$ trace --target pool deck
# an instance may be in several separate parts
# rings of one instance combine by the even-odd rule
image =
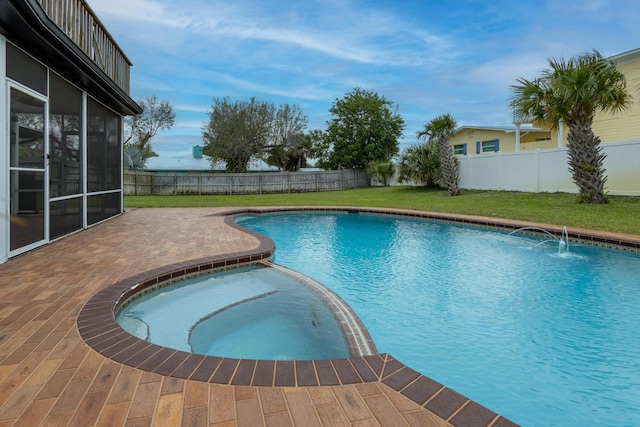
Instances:
[[[261,248],[261,239],[228,225],[222,214],[233,210],[228,208],[130,209],[123,215],[12,259],[0,266],[0,426],[172,426],[427,426],[513,426],[511,422],[441,385],[430,391],[436,383],[404,366],[388,355],[380,355],[360,361],[332,362],[333,382],[327,382],[326,365],[311,364],[317,386],[305,386],[301,380],[301,371],[295,371],[291,384],[278,386],[278,369],[271,363],[272,377],[267,383],[255,387],[258,370],[254,363],[247,377],[246,365],[234,365],[230,378],[244,370],[245,381],[214,381],[215,369],[222,369],[222,363],[210,368],[208,379],[196,379],[206,363],[151,347],[130,347],[131,357],[121,362],[117,357],[107,357],[95,350],[109,347],[89,346],[80,334],[91,318],[83,308],[94,295],[116,284],[143,277],[154,271],[159,274],[169,265],[190,265],[194,260],[227,259],[230,254],[253,254]],[[579,233],[584,238],[614,244],[622,242],[638,251],[640,237],[570,229],[570,234]],[[484,223],[485,219],[452,215],[453,220]],[[158,367],[170,359],[176,363],[176,367],[164,371]],[[486,225],[504,225],[502,220],[488,219]],[[369,370],[377,377],[372,380],[362,379]],[[524,225],[519,222],[510,224],[513,229]]]

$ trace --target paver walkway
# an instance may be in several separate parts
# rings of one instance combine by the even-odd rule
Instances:
[[[191,209],[134,209],[111,220],[10,260],[0,266],[0,426],[262,426],[421,426],[480,425],[474,414],[482,413],[474,402],[462,402],[463,408],[443,419],[419,404],[380,381],[346,385],[307,387],[257,387],[222,385],[165,376],[137,369],[106,358],[89,347],[78,334],[77,317],[85,303],[97,292],[118,281],[171,264],[225,254],[255,250],[260,245],[257,238],[224,224],[224,216],[216,215],[231,210],[227,208],[195,208]],[[611,244],[622,243],[640,249],[640,237],[573,229],[571,234]],[[513,426],[507,419],[492,415],[483,425],[494,427]],[[444,387],[435,394],[444,403],[460,397]],[[490,219],[486,224],[516,227],[526,224]],[[468,221],[469,217],[451,215],[451,220]]]
[[[219,385],[162,376],[122,365],[104,357],[89,348],[77,333],[76,318],[85,302],[99,290],[126,277],[176,262],[255,248],[258,243],[255,238],[225,225],[221,216],[210,216],[222,209],[206,208],[202,209],[140,209],[130,211],[119,217],[15,258],[0,266],[0,426],[172,426],[260,426],[372,426],[383,425],[446,426],[450,424],[383,384],[374,382],[347,386],[297,388],[244,387]]]
[[[121,280],[168,265],[222,255],[256,250],[259,246],[258,238],[226,225],[221,213],[230,212],[230,208],[192,208],[188,209],[138,209],[0,264],[0,427],[17,426],[297,426],[476,426],[505,427],[513,424],[444,387],[428,391],[434,397],[420,405],[405,396],[424,395],[433,382],[417,380],[400,393],[390,386],[398,383],[382,381],[333,386],[299,387],[258,387],[223,385],[160,375],[115,362],[90,348],[78,334],[77,317],[86,302],[99,291]],[[613,245],[621,244],[640,252],[640,237],[573,228],[569,230],[571,236]],[[448,214],[450,220],[516,228],[530,224],[520,222]],[[561,227],[540,224],[547,229],[560,233]],[[448,414],[442,418],[433,413]],[[447,412],[447,408],[461,408]]]

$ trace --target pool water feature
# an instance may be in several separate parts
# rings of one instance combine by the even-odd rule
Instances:
[[[301,360],[343,358],[350,357],[350,351],[342,328],[334,313],[318,294],[291,276],[276,268],[250,266],[190,279],[163,287],[123,304],[117,315],[117,320],[123,328],[136,337],[170,348],[200,354],[231,358],[274,360]]]
[[[292,213],[237,217],[238,224],[269,236],[276,242],[275,262],[314,278],[340,295],[360,317],[380,352],[386,352],[413,368],[524,426],[625,426],[640,425],[640,335],[637,331],[640,324],[640,258],[638,254],[571,242],[571,252],[559,252],[557,245],[539,245],[545,239],[527,235],[509,236],[507,232],[414,219],[338,212],[334,213]]]
[[[559,238],[547,230],[540,227],[530,226],[517,229],[509,233],[509,236],[512,236],[522,232],[533,231],[546,234],[551,237],[551,240],[544,240],[538,243],[537,246],[545,244],[551,242],[557,242],[559,255],[568,254],[569,250],[569,240],[567,227],[563,225],[562,230],[561,237]]]

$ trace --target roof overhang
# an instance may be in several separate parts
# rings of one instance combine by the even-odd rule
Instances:
[[[142,108],[121,88],[92,60],[47,16],[37,0],[2,0],[0,4],[0,31],[10,41],[28,52],[60,74],[85,90],[92,96],[101,101],[119,113],[125,115],[133,115],[142,113]]]
[[[467,126],[465,125],[455,129],[454,134],[455,135],[464,131],[480,130],[509,133],[516,133],[516,126]],[[550,130],[546,129],[529,126],[524,126],[520,127],[520,132],[550,132]]]
[[[619,54],[609,57],[609,59],[618,65],[622,65],[628,63],[640,60],[640,48],[636,49]]]

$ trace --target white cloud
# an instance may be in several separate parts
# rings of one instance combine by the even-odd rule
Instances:
[[[159,2],[150,0],[88,0],[89,5],[100,17],[109,16],[125,19],[145,22],[169,27],[186,28],[190,25],[191,20],[187,17],[168,13],[165,6]]]
[[[204,119],[207,117],[203,115],[203,120],[177,120],[174,125],[176,129],[180,129],[189,130],[197,129],[199,133],[204,123]]]
[[[377,92],[398,105],[407,123],[406,140],[411,141],[416,130],[431,118],[446,112],[454,115],[461,124],[510,124],[509,87],[518,77],[533,78],[547,67],[547,58],[568,56],[596,47],[604,54],[614,54],[637,48],[637,23],[640,19],[640,4],[635,0],[618,0],[615,8],[604,0],[569,0],[565,3],[497,0],[488,5],[482,2],[467,2],[465,7],[455,7],[445,2],[419,2],[404,0],[393,2],[363,2],[359,0],[308,0],[297,2],[235,0],[231,2],[214,0],[87,0],[134,63],[132,71],[132,94],[136,99],[154,95],[171,101],[177,114],[177,124],[169,133],[201,140],[200,131],[214,97],[229,96],[240,99],[252,97],[275,103],[299,103],[310,119],[310,128],[323,128],[332,102],[357,86]]]
[[[193,112],[201,113],[205,112],[209,109],[209,105],[195,105],[175,104],[177,105],[173,105],[173,107],[174,111]]]
[[[466,73],[464,73],[472,83],[487,85],[494,88],[503,88],[515,83],[516,79],[522,77],[530,79],[540,74],[541,71],[547,67],[547,58],[538,54],[525,52],[514,55],[506,56],[494,59],[485,63],[477,64]]]

